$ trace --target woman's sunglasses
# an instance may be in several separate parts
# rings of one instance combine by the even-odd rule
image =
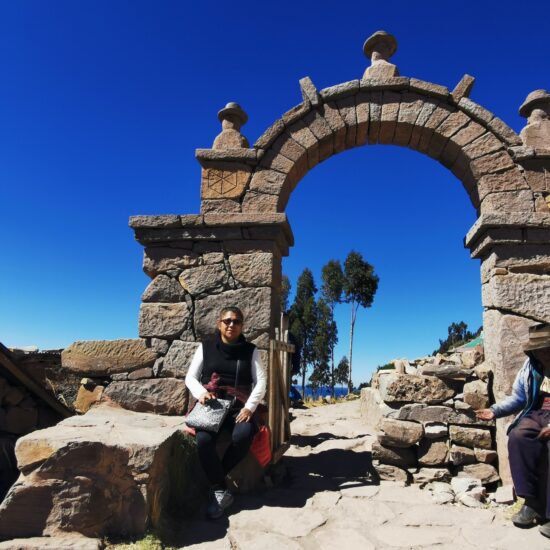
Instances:
[[[238,326],[242,324],[242,320],[238,319],[226,318],[227,319],[222,319],[221,322],[225,324],[228,328],[230,325],[234,325]]]

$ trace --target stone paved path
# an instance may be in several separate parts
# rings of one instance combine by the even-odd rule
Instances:
[[[183,525],[179,539],[183,547],[216,550],[281,550],[334,550],[339,548],[369,550],[413,549],[462,550],[488,549],[509,550],[550,550],[550,540],[539,534],[537,528],[522,531],[511,525],[503,509],[470,509],[462,506],[433,504],[429,492],[388,482],[373,486],[369,480],[370,446],[373,440],[372,430],[360,420],[358,401],[294,411],[292,446],[284,459],[291,475],[287,483],[260,496],[239,496],[228,517],[215,522],[195,521]]]

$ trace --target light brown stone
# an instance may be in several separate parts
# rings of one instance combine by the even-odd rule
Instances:
[[[529,190],[518,190],[520,191],[500,192],[491,193],[485,196],[481,203],[481,213],[502,212],[534,212],[534,198],[533,193]]]
[[[490,430],[481,428],[474,428],[462,426],[452,425],[449,428],[449,434],[451,441],[465,447],[474,448],[476,447],[484,449],[491,449],[492,445],[492,439]]]
[[[515,164],[508,153],[504,151],[500,151],[478,157],[470,163],[473,176],[478,179],[487,174],[496,173],[507,169],[514,168]]]
[[[380,392],[383,400],[387,403],[404,403],[417,402],[429,404],[435,404],[440,403],[454,396],[456,392],[443,381],[435,377],[418,375],[397,374],[393,374],[381,379]]]
[[[74,403],[74,408],[78,413],[83,414],[87,412],[90,409],[92,405],[100,401],[103,394],[104,388],[103,386],[99,385],[91,388],[84,385],[80,385],[78,392],[77,397]]]
[[[144,412],[165,415],[183,415],[187,409],[188,399],[188,392],[183,381],[173,378],[163,378],[159,379],[145,379],[141,380],[113,382],[105,389],[104,396],[125,409],[137,412]]]
[[[478,462],[491,464],[495,463],[498,457],[496,450],[488,449],[484,449],[474,448],[474,453],[476,461]]]
[[[178,340],[172,341],[172,343],[168,352],[164,358],[162,372],[162,376],[174,377],[179,378],[184,378],[186,375],[193,356],[197,348],[200,344],[196,342],[186,342]]]
[[[397,482],[408,483],[410,478],[410,474],[406,470],[393,465],[385,464],[377,464],[373,466],[377,473],[380,480]]]
[[[453,465],[472,464],[476,462],[474,450],[468,447],[452,444],[449,453],[449,458]]]
[[[179,283],[183,289],[193,296],[204,294],[210,292],[218,292],[222,290],[227,283],[228,279],[228,275],[223,264],[210,264],[186,269],[179,275]]]
[[[202,168],[201,199],[236,198],[241,197],[250,178],[251,169],[242,164],[236,167],[229,164],[226,166],[222,164],[219,168]]]
[[[139,326],[139,333],[141,337],[176,338],[188,327],[191,321],[189,308],[186,303],[165,304],[159,303],[142,303],[140,307]]]
[[[62,351],[61,358],[63,369],[92,376],[101,376],[134,370],[152,366],[158,355],[152,350],[146,347],[144,339],[129,339],[125,340],[99,341],[77,341]]]
[[[470,160],[473,160],[481,157],[504,149],[504,144],[500,141],[491,133],[485,133],[464,147],[464,151]]]
[[[192,244],[190,240],[187,248],[153,247],[146,247],[144,252],[143,269],[146,274],[153,278],[160,274],[173,270],[181,271],[183,268],[199,264],[200,259],[199,255],[191,251]]]
[[[163,302],[170,303],[183,301],[185,296],[185,291],[177,280],[171,278],[165,275],[157,275],[148,286],[142,295],[142,302]]]
[[[501,480],[497,471],[495,467],[489,464],[483,464],[479,463],[464,466],[459,474],[459,476],[465,475],[463,476],[479,479],[483,485],[493,483]]]
[[[417,443],[423,437],[424,431],[422,425],[418,423],[392,419],[388,418],[382,418],[377,427],[380,433],[378,433],[378,439],[382,445],[398,447],[409,447]]]
[[[488,384],[482,380],[475,380],[465,384],[463,390],[464,397],[463,398],[464,402],[471,406],[475,410],[486,408],[489,406]]]
[[[386,446],[377,441],[372,444],[372,459],[381,461],[380,463],[392,465],[406,468],[416,465],[416,451],[414,447],[402,448]]]
[[[389,144],[393,142],[393,138],[397,124],[401,99],[401,95],[402,94],[390,91],[385,91],[383,95],[382,109],[380,119],[380,126],[378,138],[378,142],[384,144]]]
[[[226,213],[230,212],[241,213],[241,205],[238,200],[226,199],[205,199],[201,201],[201,206],[200,208],[201,214],[214,213],[219,213],[221,212]]]
[[[463,97],[469,97],[471,91],[475,82],[475,78],[467,74],[465,74],[457,84],[451,93],[454,101],[458,103]]]
[[[420,468],[418,472],[413,474],[414,483],[418,484],[423,485],[434,482],[448,482],[451,478],[451,474],[447,468],[431,468],[423,467],[425,468]]]
[[[420,442],[418,449],[418,463],[422,466],[438,466],[446,464],[449,462],[449,450],[447,440],[433,440],[425,439]]]
[[[273,254],[267,253],[258,253],[256,254],[234,254],[229,257],[229,261],[233,278],[240,284],[246,286],[270,286],[273,282],[273,277],[274,259]]]
[[[463,411],[459,412],[450,407],[444,406],[427,406],[420,404],[404,405],[400,410],[397,417],[402,420],[408,420],[425,423],[447,423],[465,425],[469,425],[490,426],[494,425],[494,421],[483,421],[476,418],[474,412]]]

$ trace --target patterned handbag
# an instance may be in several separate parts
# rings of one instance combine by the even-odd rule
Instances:
[[[185,421],[187,426],[195,429],[213,432],[217,433],[228,415],[230,410],[236,401],[236,397],[232,399],[212,399],[206,402],[204,405],[197,401],[197,402],[191,411],[187,416]],[[235,383],[236,388],[239,374],[240,360],[237,360],[237,367]]]

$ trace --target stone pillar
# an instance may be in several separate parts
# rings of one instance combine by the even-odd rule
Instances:
[[[241,308],[245,316],[244,335],[262,350],[267,364],[267,350],[279,318],[279,296],[281,280],[281,258],[288,254],[288,249],[293,243],[293,236],[285,214],[206,214],[198,215],[136,216],[129,219],[137,240],[145,247],[143,269],[153,280],[143,292],[139,318],[139,333],[149,346],[162,355],[155,366],[158,375],[184,377],[198,341],[214,332],[219,311],[222,307],[234,305]]]
[[[517,213],[501,214],[482,214],[466,237],[465,242],[473,257],[481,260],[482,299],[484,310],[483,320],[485,343],[485,356],[494,373],[493,389],[495,400],[499,401],[509,394],[516,374],[526,358],[521,346],[527,339],[529,327],[537,323],[550,321],[550,213]],[[506,418],[497,422],[497,448],[499,456],[500,474],[504,483],[511,483],[506,446],[506,429],[512,418]]]

